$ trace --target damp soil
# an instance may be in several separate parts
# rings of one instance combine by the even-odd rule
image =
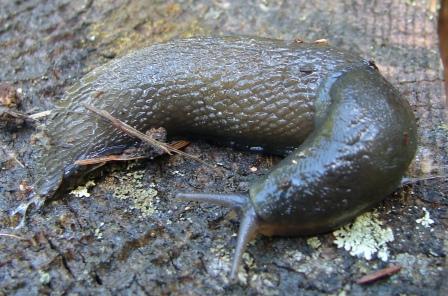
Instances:
[[[269,171],[279,158],[236,150],[201,141],[194,141],[185,151],[220,167],[224,175],[217,174],[207,166],[179,156],[162,156],[152,160],[109,165],[90,178],[95,184],[89,183],[88,193],[62,194],[38,212],[31,212],[25,228],[14,230],[8,212],[26,199],[33,175],[33,145],[39,135],[39,125],[45,125],[45,116],[33,121],[8,120],[0,126],[0,295],[66,294],[70,295],[105,294],[243,295],[252,294],[281,295],[286,294],[309,295],[335,294],[342,295],[410,295],[447,295],[448,207],[448,182],[445,177],[420,180],[400,188],[376,208],[383,225],[392,229],[395,239],[388,244],[390,254],[387,262],[354,257],[336,246],[332,234],[318,236],[318,245],[305,238],[272,238],[260,237],[250,244],[244,258],[239,282],[233,286],[228,283],[227,278],[239,223],[236,213],[213,205],[176,202],[172,197],[179,190],[221,192],[247,191],[251,180]],[[375,62],[379,69],[409,100],[418,119],[420,142],[417,157],[409,171],[409,178],[423,178],[446,175],[448,171],[448,125],[445,104],[443,67],[440,59],[437,32],[439,2],[430,0],[340,1],[189,1],[125,0],[97,1],[40,0],[18,1],[0,0],[0,101],[2,107],[23,114],[34,114],[51,109],[63,98],[65,90],[88,71],[134,49],[177,38],[201,35],[226,35],[239,34],[311,41],[325,38],[333,45],[352,50]],[[401,271],[391,277],[366,285],[356,284],[357,279],[393,264],[402,266]],[[434,222],[426,227],[416,221],[427,213]]]

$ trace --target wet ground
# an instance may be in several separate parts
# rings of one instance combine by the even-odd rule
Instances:
[[[173,200],[174,193],[180,190],[227,192],[245,191],[256,176],[266,173],[278,159],[216,146],[203,142],[194,142],[186,151],[222,168],[224,176],[218,175],[202,164],[177,156],[164,156],[154,160],[106,167],[88,190],[91,194],[66,194],[29,217],[27,227],[20,230],[13,230],[7,212],[26,198],[27,182],[32,179],[32,154],[35,135],[38,130],[32,126],[18,127],[15,121],[0,129],[0,210],[0,294],[157,294],[304,294],[372,295],[383,294],[442,295],[447,293],[448,206],[446,177],[424,180],[402,188],[376,208],[378,219],[393,232],[394,239],[387,244],[390,255],[387,260],[358,258],[336,246],[333,234],[322,235],[312,240],[305,238],[258,238],[248,247],[238,285],[228,285],[227,277],[238,226],[237,214],[215,206],[178,203]],[[185,1],[88,0],[80,1],[50,0],[13,1],[0,0],[0,76],[3,98],[21,100],[18,111],[32,114],[51,109],[63,96],[65,89],[90,70],[133,49],[175,38],[203,35],[242,34],[288,39],[297,38],[309,41],[325,38],[333,45],[352,50],[376,62],[381,71],[410,101],[418,118],[420,145],[416,160],[409,172],[411,179],[447,175],[447,127],[442,68],[438,52],[436,1],[387,0],[383,1]],[[355,283],[358,278],[390,265],[400,265],[402,270],[390,278],[366,286]]]

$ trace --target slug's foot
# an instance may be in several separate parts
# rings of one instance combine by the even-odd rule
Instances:
[[[230,281],[235,282],[237,278],[238,269],[240,265],[244,252],[248,242],[255,237],[258,231],[257,231],[260,225],[260,221],[255,212],[255,210],[249,201],[249,197],[242,195],[211,194],[197,193],[178,193],[176,196],[177,199],[185,201],[192,201],[207,202],[224,206],[237,209],[243,213],[238,235],[237,242],[230,274]]]
[[[10,212],[10,216],[13,217],[18,217],[19,221],[19,222],[15,228],[17,229],[21,228],[25,225],[26,217],[27,214],[30,209],[33,208],[37,210],[41,208],[43,205],[45,201],[45,199],[38,195],[32,194],[27,202],[21,203],[20,205]]]

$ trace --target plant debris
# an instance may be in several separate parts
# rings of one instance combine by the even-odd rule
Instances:
[[[1,125],[10,124],[20,127],[26,123],[33,123],[36,121],[35,120],[26,114],[23,113],[9,108],[0,106],[0,123],[4,123]]]
[[[25,165],[20,161],[19,160],[14,152],[10,151],[5,145],[1,145],[0,148],[0,164],[7,163],[5,162],[13,161],[18,164],[23,168],[25,168]]]
[[[434,223],[434,220],[430,218],[430,214],[428,210],[424,207],[423,206],[424,216],[416,220],[416,223],[420,224],[426,228],[430,227],[430,225]]]
[[[102,157],[93,158],[89,159],[77,160],[74,164],[81,165],[90,165],[94,164],[105,163],[113,161],[126,161],[142,159],[151,158],[148,154],[148,152],[141,149],[135,148],[131,148],[125,150],[122,154],[116,155],[110,155]],[[171,148],[178,149],[183,149],[191,143],[189,141],[181,140],[173,143],[169,144]],[[164,153],[159,153],[159,155],[166,154]]]
[[[9,84],[4,83],[0,84],[0,106],[3,106],[8,108],[12,108],[17,107],[20,103],[20,99],[14,86],[10,85],[10,84]]]
[[[168,144],[157,140],[139,131],[109,114],[107,111],[98,109],[95,107],[84,103],[84,107],[101,117],[111,122],[113,126],[131,136],[139,139],[142,141],[154,146],[156,148],[164,150],[168,154],[176,153],[199,162],[219,172],[219,170],[213,166],[203,161],[199,158],[193,155],[191,155],[180,150],[172,147]]]
[[[397,273],[401,270],[401,266],[390,266],[388,267],[380,270],[368,275],[366,275],[357,280],[356,283],[361,285],[365,284],[369,284],[390,276]]]
[[[4,237],[13,238],[20,240],[29,240],[23,237],[11,234],[5,233],[0,233],[0,237]]]

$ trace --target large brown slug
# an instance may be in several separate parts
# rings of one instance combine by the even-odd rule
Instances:
[[[408,102],[383,78],[375,67],[357,55],[322,44],[313,44],[247,37],[209,37],[174,41],[145,48],[113,61],[90,72],[68,91],[66,98],[67,106],[54,111],[46,132],[52,144],[41,152],[37,174],[40,178],[35,184],[35,194],[31,202],[20,207],[15,211],[24,215],[29,204],[39,206],[60,187],[61,183],[81,170],[73,163],[77,160],[118,152],[136,142],[85,110],[84,104],[92,105],[143,131],[153,127],[165,127],[170,135],[194,134],[272,153],[287,155],[270,173],[252,184],[248,196],[239,194],[229,195],[190,193],[179,193],[177,197],[184,200],[207,201],[240,209],[243,214],[231,276],[235,277],[246,244],[250,238],[259,233],[267,235],[310,235],[329,231],[349,221],[378,202],[397,188],[416,151],[416,123]]]

